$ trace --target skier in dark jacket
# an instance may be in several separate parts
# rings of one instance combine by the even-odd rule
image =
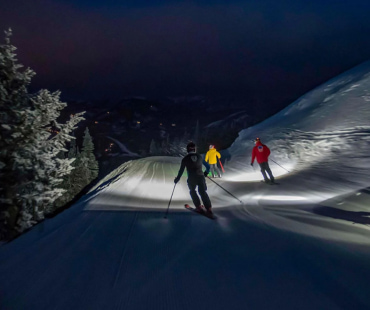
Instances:
[[[253,165],[255,158],[256,158],[260,166],[262,174],[266,183],[274,183],[274,177],[269,166],[268,162],[268,158],[270,154],[270,149],[265,145],[261,143],[260,138],[256,138],[255,141],[255,145],[252,151],[252,158],[251,163],[252,167]],[[270,179],[266,176],[266,171],[270,178]]]
[[[188,175],[188,179],[187,181],[190,193],[193,203],[197,210],[201,212],[203,211],[200,199],[196,191],[197,186],[198,188],[198,192],[203,202],[205,208],[208,213],[212,214],[212,207],[211,202],[207,193],[207,188],[205,178],[209,172],[208,168],[203,173],[202,169],[203,159],[201,155],[196,152],[196,147],[194,143],[190,142],[187,146],[187,150],[188,154],[182,159],[181,165],[177,176],[174,180],[175,183],[178,183],[186,167]]]

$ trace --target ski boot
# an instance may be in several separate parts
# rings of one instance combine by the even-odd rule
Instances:
[[[206,213],[209,215],[213,215],[212,208],[211,207],[207,209],[206,208]]]
[[[204,212],[204,207],[202,206],[197,206],[195,209],[196,211],[200,213],[204,213],[205,211]]]

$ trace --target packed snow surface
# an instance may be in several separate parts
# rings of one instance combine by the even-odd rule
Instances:
[[[218,219],[214,221],[185,210],[183,204],[191,203],[185,175],[175,187],[174,181],[182,158],[166,157],[150,157],[125,163],[100,182],[90,193],[71,208],[54,218],[43,222],[24,235],[0,248],[0,309],[370,309],[370,228],[370,63],[366,63],[331,80],[303,96],[276,115],[255,126],[243,130],[230,148],[222,151],[226,171],[223,178],[207,179],[208,192]],[[270,166],[279,185],[267,185],[259,181],[263,178],[257,164],[250,166],[253,141],[257,136],[271,149]]]

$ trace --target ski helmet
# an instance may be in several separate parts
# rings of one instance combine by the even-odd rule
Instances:
[[[187,150],[188,154],[190,152],[195,152],[196,146],[194,142],[189,142],[187,145]]]

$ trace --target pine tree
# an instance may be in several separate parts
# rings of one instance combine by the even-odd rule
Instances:
[[[72,159],[74,160],[72,165],[74,168],[70,175],[67,177],[63,183],[63,187],[67,192],[56,202],[56,206],[59,207],[64,205],[69,202],[73,199],[88,185],[95,179],[98,175],[99,170],[98,163],[93,152],[94,150],[94,145],[90,134],[88,128],[85,129],[83,141],[82,153],[76,145],[75,139],[70,142],[70,148],[68,152],[68,158]]]
[[[75,160],[73,163],[74,167],[75,167],[70,176],[71,182],[73,186],[69,192],[71,197],[71,199],[79,193],[89,182],[87,178],[86,179],[86,174],[87,174],[84,162],[80,151],[78,147],[76,147],[76,153]]]
[[[13,155],[16,151],[19,145],[23,143],[24,134],[19,126],[24,121],[25,117],[24,109],[28,107],[28,100],[27,87],[35,73],[31,69],[27,68],[23,72],[19,70],[24,66],[18,64],[15,53],[16,48],[10,44],[11,30],[6,31],[5,44],[0,45],[0,147],[0,235],[4,234],[7,227],[14,226],[18,211],[13,202],[16,196],[16,190],[13,185],[18,182],[19,176],[13,173],[14,159]]]
[[[78,192],[79,191],[77,186],[76,185],[72,180],[74,179],[74,175],[76,171],[76,161],[77,151],[76,140],[74,136],[73,135],[73,139],[70,141],[70,145],[68,153],[61,152],[61,154],[71,160],[73,160],[72,165],[73,169],[70,174],[68,174],[63,177],[63,181],[60,186],[62,188],[66,190],[66,192],[55,201],[55,209],[59,208],[65,205],[74,198],[74,197]]]
[[[84,134],[83,141],[81,156],[82,160],[82,163],[85,169],[86,178],[87,182],[86,185],[96,178],[98,176],[99,170],[98,163],[96,159],[93,150],[94,152],[94,145],[88,128],[86,127]]]
[[[64,176],[71,172],[73,159],[59,157],[60,152],[66,152],[65,145],[73,138],[70,134],[82,119],[82,113],[75,114],[64,124],[58,123],[57,119],[60,115],[60,111],[66,107],[66,103],[60,102],[60,91],[52,93],[46,90],[42,90],[35,94],[28,94],[27,87],[35,73],[29,69],[20,72],[22,65],[18,64],[15,52],[16,48],[10,44],[11,29],[6,34],[5,44],[0,46],[0,118],[2,124],[0,128],[0,199],[1,204],[0,215],[0,226],[4,228],[0,235],[4,235],[7,231],[16,229],[20,232],[34,224],[34,219],[43,218],[44,214],[52,211],[54,201],[65,191],[60,186]]]
[[[75,159],[77,155],[77,151],[76,140],[74,136],[73,137],[73,138],[70,143],[70,148],[68,152],[68,155],[67,155],[69,159]]]

